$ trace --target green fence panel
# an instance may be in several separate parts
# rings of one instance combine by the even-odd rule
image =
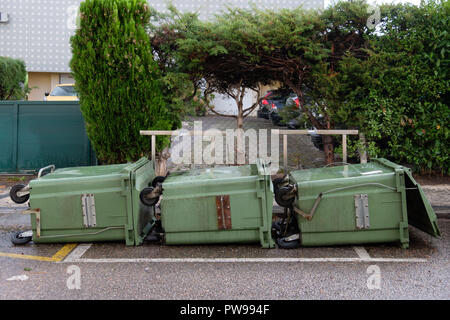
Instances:
[[[24,172],[33,171],[50,164],[55,164],[57,168],[96,165],[96,159],[85,130],[84,122],[78,102],[72,102],[60,101],[56,102],[38,101],[0,101],[0,172]]]
[[[12,170],[15,168],[16,158],[16,149],[17,145],[15,143],[11,143],[16,140],[17,130],[16,132],[17,117],[17,106],[11,103],[12,104],[4,104],[0,105],[0,171]]]

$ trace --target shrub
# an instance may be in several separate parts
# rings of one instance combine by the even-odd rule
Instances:
[[[139,130],[173,130],[180,125],[179,115],[171,109],[167,100],[163,93],[164,85],[161,79],[161,72],[153,58],[151,44],[146,29],[150,16],[150,9],[145,0],[87,0],[80,5],[80,25],[71,40],[73,55],[71,65],[80,99],[81,108],[86,124],[87,132],[100,161],[104,163],[118,163],[128,161],[134,161],[151,150],[151,142],[149,138],[140,136]],[[170,142],[167,137],[158,137],[156,150],[160,150]]]
[[[352,83],[352,94],[346,97],[348,108],[352,110],[352,116],[341,120],[347,123],[355,123],[364,132],[369,143],[369,155],[388,158],[394,161],[410,165],[416,170],[422,173],[436,171],[442,174],[449,174],[450,148],[449,142],[450,108],[449,54],[450,36],[448,30],[450,11],[449,1],[432,0],[422,3],[419,7],[406,4],[382,7],[383,22],[380,31],[381,35],[374,39],[373,51],[369,60],[362,63],[349,59],[343,61],[340,78],[352,79],[346,83]]]
[[[22,60],[14,59],[6,57],[0,57],[0,100],[16,100],[24,98],[26,94],[25,85],[27,74],[26,68],[24,63]]]

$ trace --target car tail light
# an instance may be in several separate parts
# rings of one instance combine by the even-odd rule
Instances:
[[[297,98],[293,101],[295,101],[297,107],[301,106],[300,105],[299,102],[299,98]]]
[[[267,100],[265,99],[263,100],[262,101],[263,106],[264,105],[268,105],[269,104]]]

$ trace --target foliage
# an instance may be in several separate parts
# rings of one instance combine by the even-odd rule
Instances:
[[[80,25],[71,41],[73,53],[71,65],[80,99],[82,113],[85,119],[88,135],[100,160],[105,163],[118,163],[128,161],[134,161],[151,150],[150,139],[139,135],[139,130],[171,130],[180,126],[179,111],[173,107],[172,95],[165,95],[170,89],[170,81],[162,78],[161,72],[153,58],[151,44],[146,29],[151,13],[145,0],[87,0],[80,5]],[[160,150],[169,143],[169,138],[158,137],[156,149]]]
[[[450,3],[444,0],[429,0],[417,6],[402,4],[381,6],[381,24],[375,29],[367,27],[372,12],[365,0],[339,1],[323,11],[310,11],[297,8],[274,10],[261,10],[254,6],[249,10],[229,8],[209,21],[200,21],[195,14],[179,14],[173,8],[171,18],[155,30],[160,60],[173,68],[180,68],[194,84],[193,97],[196,93],[196,85],[202,77],[207,80],[210,90],[235,96],[238,107],[240,94],[236,95],[235,90],[245,88],[257,89],[259,85],[277,81],[290,88],[300,97],[301,123],[321,129],[332,129],[337,127],[358,128],[366,137],[367,145],[361,146],[358,139],[350,139],[349,152],[364,146],[371,157],[380,156],[427,171],[435,170],[449,174],[449,93]],[[331,137],[324,136],[324,145],[328,162],[333,160],[333,146]],[[286,113],[294,111],[287,108]]]
[[[19,100],[25,98],[28,90],[26,85],[27,75],[25,64],[22,60],[14,59],[7,57],[0,57],[0,100]]]
[[[217,21],[211,22],[199,21],[197,14],[181,14],[172,5],[169,12],[153,30],[153,38],[154,48],[158,48],[158,55],[165,66],[181,68],[182,72],[188,73],[195,86],[194,96],[199,89],[202,93],[202,99],[211,112],[218,114],[208,102],[212,100],[212,94],[215,92],[228,95],[236,101],[237,116],[230,116],[238,119],[238,127],[242,127],[244,117],[248,115],[257,107],[258,103],[244,109],[243,104],[244,91],[254,90],[259,94],[259,85],[270,82],[262,70],[260,72],[251,65],[241,64],[240,57],[246,54],[242,52],[243,47],[238,44],[246,38],[246,30],[253,22],[247,20],[252,16],[245,16],[245,11],[230,9],[222,15],[216,17]]]
[[[205,115],[206,108],[204,92],[200,90],[201,76],[197,73],[190,60],[184,60],[178,49],[177,40],[185,36],[186,30],[198,22],[198,15],[189,13],[181,14],[173,5],[169,5],[169,12],[165,13],[159,12],[151,8],[151,13],[150,22],[148,26],[153,53],[156,61],[162,73],[162,80],[164,84],[164,95],[169,98],[171,107],[182,117],[186,115]]]
[[[449,103],[450,99],[449,60],[450,37],[449,32],[450,5],[448,1],[425,1],[418,7],[406,4],[382,7],[383,22],[380,29],[381,36],[375,38],[370,59],[362,63],[353,59],[344,60],[341,79],[350,79],[344,82],[352,85],[352,92],[346,97],[347,107],[351,114],[343,117],[339,120],[358,126],[364,132],[369,143],[369,153],[373,156],[386,157],[398,162],[405,163],[423,172],[438,171],[449,175],[449,126],[450,116]]]

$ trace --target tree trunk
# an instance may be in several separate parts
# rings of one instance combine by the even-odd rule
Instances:
[[[364,133],[360,133],[359,136],[360,141],[361,143],[361,147],[359,150],[360,159],[360,163],[367,163],[367,158],[366,145],[366,141]]]
[[[324,148],[325,160],[327,164],[330,164],[334,162],[334,152],[333,137],[329,135],[324,135],[323,137],[322,135],[323,146]]]
[[[167,146],[161,153],[157,154],[155,166],[155,172],[156,176],[166,176],[167,174],[167,161],[170,157],[170,154],[169,149]]]
[[[243,110],[243,104],[242,99],[241,99],[237,101],[238,112],[236,120],[237,120],[237,134],[236,138],[237,142],[236,148],[237,164],[245,164],[245,142],[243,136],[244,121]]]

